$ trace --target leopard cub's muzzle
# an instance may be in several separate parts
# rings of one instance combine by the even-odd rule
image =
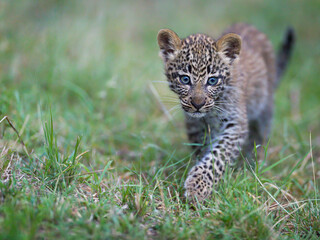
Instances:
[[[205,97],[201,96],[197,95],[199,96],[193,96],[189,98],[187,102],[189,104],[184,104],[182,101],[182,106],[185,112],[188,116],[196,118],[200,118],[205,116],[207,112],[206,105],[207,104],[206,99]]]
[[[206,100],[205,97],[204,97],[200,95],[196,95],[196,96],[190,98],[190,102],[193,108],[198,112],[200,112],[201,108],[206,104]]]

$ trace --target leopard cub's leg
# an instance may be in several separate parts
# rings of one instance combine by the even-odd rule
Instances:
[[[189,199],[194,201],[196,197],[199,202],[200,202],[211,195],[214,187],[218,184],[225,170],[225,165],[228,163],[221,159],[216,150],[214,150],[209,152],[191,169],[185,182],[185,190],[186,188],[185,196]]]
[[[210,195],[211,195],[214,185],[218,183],[222,176],[225,170],[226,164],[233,163],[239,157],[241,148],[246,141],[248,136],[248,130],[246,122],[238,123],[235,122],[231,123],[227,123],[224,127],[222,132],[215,142],[210,145],[207,152],[195,166],[191,169],[185,182],[185,187],[186,191],[185,194],[188,199],[202,201]]]
[[[195,200],[196,196],[198,201],[201,201],[208,197],[212,192],[214,183],[213,168],[212,160],[213,158],[211,153],[209,152],[204,156],[198,164],[193,167],[192,168],[189,173],[184,186],[186,190],[185,195],[188,199]]]

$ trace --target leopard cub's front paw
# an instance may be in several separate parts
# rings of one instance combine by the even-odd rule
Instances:
[[[212,168],[208,169],[210,167],[204,164],[200,164],[195,166],[190,170],[184,186],[186,190],[185,195],[188,199],[192,201],[196,201],[196,199],[200,202],[211,195],[213,187],[213,175]]]

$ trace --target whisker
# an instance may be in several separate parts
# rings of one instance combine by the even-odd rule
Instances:
[[[223,114],[230,114],[233,112],[231,112],[226,109],[224,109],[220,107],[215,105],[214,108],[218,113]]]
[[[178,104],[181,102],[177,101],[176,101],[168,99],[169,100],[161,100],[161,102],[168,103],[173,103]]]
[[[169,108],[169,112],[171,112],[179,108],[180,106],[181,105],[177,105],[175,106],[170,109]]]
[[[172,97],[159,97],[162,99],[167,99],[180,100],[178,98]]]

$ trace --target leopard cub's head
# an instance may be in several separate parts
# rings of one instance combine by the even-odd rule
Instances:
[[[220,101],[219,99],[228,84],[230,77],[230,73],[232,65],[239,55],[241,47],[241,39],[239,35],[231,33],[225,35],[216,41],[212,38],[203,34],[199,34],[191,35],[184,39],[180,39],[176,33],[168,29],[161,29],[158,34],[158,44],[160,48],[160,53],[165,65],[165,71],[171,90],[178,95],[183,109],[189,116],[196,117],[203,117],[209,112],[213,111]]]

